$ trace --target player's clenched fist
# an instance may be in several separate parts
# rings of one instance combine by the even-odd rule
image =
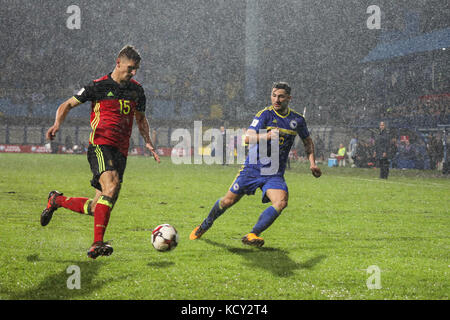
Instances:
[[[49,128],[46,134],[46,139],[49,140],[53,140],[55,138],[56,134],[59,130],[59,127],[55,125],[53,125],[53,126]]]
[[[273,140],[271,139],[277,140],[279,137],[279,129],[275,128],[276,129],[268,130],[267,135],[267,140]]]
[[[310,168],[314,177],[319,178],[322,174],[320,168],[316,166],[311,166]]]

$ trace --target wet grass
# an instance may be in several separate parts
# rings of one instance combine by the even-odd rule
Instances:
[[[237,173],[239,166],[201,165],[174,165],[166,157],[159,166],[151,158],[130,156],[120,197],[112,214],[105,239],[113,239],[114,254],[91,262],[85,255],[93,237],[93,218],[59,209],[47,227],[40,227],[39,218],[49,191],[55,189],[69,196],[94,196],[89,183],[91,175],[85,156],[65,155],[0,154],[0,299],[219,299],[272,300],[335,299],[448,299],[449,291],[450,253],[450,180],[436,172],[392,170],[388,181],[378,180],[378,170],[322,167],[325,174],[319,179],[313,178],[304,164],[296,164],[285,174],[290,193],[289,206],[272,226],[263,234],[267,244],[262,248],[248,248],[239,241],[250,230],[265,207],[260,200],[261,193],[243,199],[216,221],[215,225],[198,241],[188,241],[189,232],[203,220],[216,200],[225,193]],[[172,253],[155,252],[150,243],[150,230],[160,223],[172,223],[180,233],[180,244]],[[374,265],[379,269],[380,289],[369,289],[367,282],[370,276],[366,269]],[[69,289],[67,283],[71,281],[71,265],[80,269],[80,289]]]

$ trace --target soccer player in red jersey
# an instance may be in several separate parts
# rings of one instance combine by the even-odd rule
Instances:
[[[50,221],[55,210],[61,207],[80,213],[94,215],[94,242],[86,255],[94,259],[100,256],[109,256],[113,250],[110,244],[103,239],[108,223],[111,212],[118,197],[126,164],[129,144],[134,119],[135,119],[140,133],[144,139],[146,148],[150,151],[156,161],[161,162],[150,137],[148,121],[145,114],[146,98],[142,86],[132,78],[136,73],[140,65],[141,56],[133,46],[125,46],[120,52],[117,58],[115,67],[112,73],[94,81],[82,89],[78,93],[61,104],[57,110],[54,124],[48,130],[45,137],[49,140],[53,140],[61,125],[71,109],[87,101],[91,101],[91,125],[92,131],[89,138],[89,144],[87,157],[93,174],[91,185],[97,190],[93,199],[81,197],[75,198],[66,197],[58,191],[50,191],[48,198],[47,206],[41,214],[41,225],[46,226]]]

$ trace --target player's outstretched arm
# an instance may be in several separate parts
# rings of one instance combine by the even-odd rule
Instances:
[[[266,140],[268,141],[272,139],[278,139],[279,134],[279,130],[277,129],[269,130],[265,133],[261,134],[257,133],[256,130],[250,129],[248,129],[246,133],[245,139],[245,143],[248,144],[252,144],[259,143],[260,140]]]
[[[315,159],[314,144],[312,139],[310,136],[302,140],[304,145],[308,160],[310,161],[310,169],[314,177],[319,178],[322,174],[320,169],[316,164]]]
[[[57,132],[58,132],[61,125],[64,121],[67,115],[71,109],[81,104],[78,100],[73,97],[71,97],[60,105],[57,110],[54,123],[48,130],[46,134],[47,141],[48,140],[53,140],[55,137]]]
[[[151,153],[157,163],[160,163],[160,159],[155,149],[151,139],[150,136],[150,129],[147,118],[146,119],[145,113],[137,111],[136,110],[135,117],[136,121],[139,131],[145,142],[145,146]]]

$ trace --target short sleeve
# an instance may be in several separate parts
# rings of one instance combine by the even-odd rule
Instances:
[[[296,129],[297,132],[301,139],[304,139],[310,136],[309,130],[308,130],[306,122],[304,118],[303,117],[299,117],[298,123]]]
[[[74,95],[73,97],[81,103],[83,103],[87,101],[91,101],[94,99],[93,94],[93,82],[92,84],[85,86]]]
[[[257,114],[256,114],[253,120],[248,129],[251,129],[256,131],[257,132],[261,129],[266,129],[266,126],[267,112],[261,112]]]
[[[143,88],[140,88],[137,102],[136,109],[138,111],[144,113],[146,110],[146,97]]]

